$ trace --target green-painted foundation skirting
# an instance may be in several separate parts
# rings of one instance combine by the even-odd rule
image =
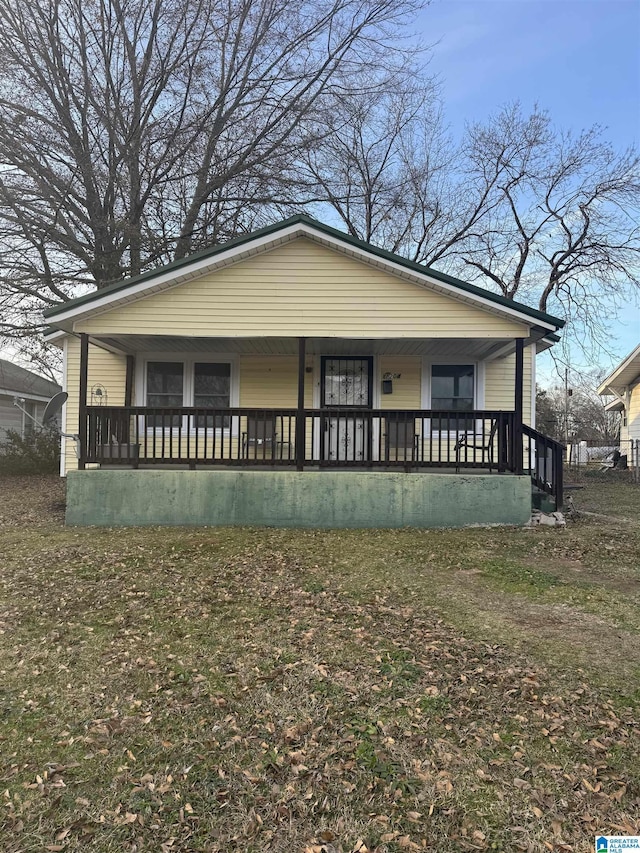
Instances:
[[[509,475],[466,475],[428,473],[331,471],[309,472],[269,471],[101,470],[72,471],[68,476],[66,521],[68,525],[131,526],[168,525],[195,525],[200,526],[251,525],[297,528],[414,528],[459,527],[481,524],[525,524],[531,515],[531,486],[529,478]]]

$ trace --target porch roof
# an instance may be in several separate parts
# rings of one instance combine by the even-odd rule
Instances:
[[[370,355],[429,356],[436,358],[468,358],[480,360],[504,357],[515,352],[515,339],[493,338],[411,338],[365,339],[331,337],[307,338],[306,352],[311,355]],[[298,356],[298,339],[291,337],[194,337],[155,335],[90,335],[90,343],[120,354],[134,355],[145,353],[191,353],[198,354],[217,353],[251,355],[281,355]],[[525,344],[534,341],[530,338]]]

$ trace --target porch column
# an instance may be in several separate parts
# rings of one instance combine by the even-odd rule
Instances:
[[[125,382],[124,401],[124,407],[131,407],[133,403],[135,360],[134,355],[128,354],[126,357]],[[131,420],[129,412],[125,412],[116,420],[118,440],[124,444],[130,444],[131,440]]]
[[[306,337],[298,337],[298,401],[296,419],[296,434],[295,443],[296,465],[298,471],[302,471],[304,466],[306,437],[306,424],[304,415],[305,403],[305,378],[306,356]]]
[[[515,389],[514,412],[514,433],[513,438],[514,442],[513,455],[514,473],[519,474],[523,474],[523,406],[524,342],[523,338],[516,338],[515,363]]]
[[[128,407],[133,406],[133,387],[135,363],[134,356],[129,354],[126,358],[125,396],[124,401],[124,405]]]
[[[85,469],[87,453],[87,401],[88,379],[88,362],[89,336],[85,333],[80,333],[80,364],[79,387],[79,422],[78,426],[79,448],[79,454],[78,469]]]

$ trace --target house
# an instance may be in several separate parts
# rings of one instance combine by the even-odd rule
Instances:
[[[640,442],[640,344],[626,357],[600,385],[597,390],[599,395],[614,398],[604,407],[608,411],[619,411],[621,416],[620,439],[620,453],[628,456],[629,465],[635,459],[634,452],[638,452],[633,442]]]
[[[562,320],[369,245],[305,216],[298,216],[47,310],[48,340],[63,348],[65,390],[70,394],[63,413],[63,432],[78,435],[62,443],[62,474],[69,476],[67,522],[77,524],[259,524],[313,526],[452,526],[476,523],[522,523],[530,516],[532,481],[561,504],[561,446],[535,431],[535,355],[556,341]]]
[[[31,417],[40,422],[45,407],[50,398],[61,390],[59,385],[9,361],[0,359],[0,446],[6,441],[7,431],[14,431],[24,438],[32,431],[35,425]],[[21,408],[13,404],[17,400]]]

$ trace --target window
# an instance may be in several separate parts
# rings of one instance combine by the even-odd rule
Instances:
[[[431,408],[435,410],[443,410],[455,412],[473,411],[475,396],[475,370],[473,364],[433,364],[431,370]],[[432,430],[447,430],[449,426],[447,420],[443,418],[435,418],[432,425]],[[473,429],[473,418],[456,420],[454,428]]]
[[[146,406],[154,408],[182,407],[184,403],[184,366],[182,362],[147,362],[147,395]],[[147,418],[148,427],[178,426],[180,417],[176,415],[169,417],[159,415]]]
[[[221,409],[230,408],[231,376],[231,365],[227,363],[194,363],[194,406]],[[198,416],[197,421],[198,427],[214,427],[214,416]],[[215,416],[215,427],[229,427],[229,416]]]
[[[184,368],[182,362],[147,362],[147,407],[179,407],[183,405]]]
[[[196,362],[188,361],[147,361],[146,366],[146,406],[153,408],[176,408],[189,407],[217,409],[229,408],[231,404],[231,381],[232,367],[230,362]],[[181,415],[158,415],[148,417],[147,421],[148,427],[178,427],[181,422]],[[197,417],[197,427],[229,427],[229,416],[223,415],[216,416],[203,414]]]

